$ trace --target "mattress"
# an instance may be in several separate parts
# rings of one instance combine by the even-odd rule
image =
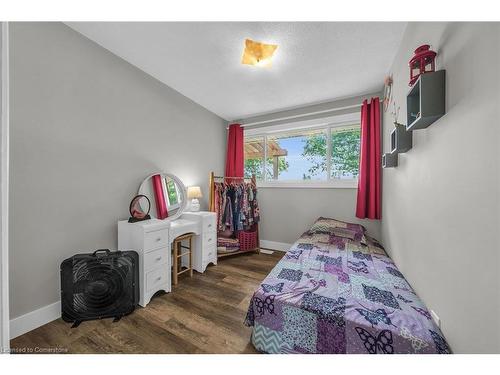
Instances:
[[[251,299],[245,321],[246,325],[253,327],[251,341],[258,351],[268,353],[356,353],[369,354],[418,353],[451,353],[450,349],[442,333],[432,319],[428,310],[393,262],[378,243],[364,234],[362,240],[340,237],[327,233],[307,232],[294,244],[261,284]]]

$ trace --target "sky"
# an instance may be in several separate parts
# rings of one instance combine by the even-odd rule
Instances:
[[[280,173],[279,180],[302,180],[304,172],[308,176],[308,170],[314,164],[302,157],[302,154],[305,143],[306,137],[295,137],[291,138],[280,139],[277,141],[281,148],[288,150],[288,155],[284,159],[289,162],[289,169]],[[321,173],[323,174],[312,176],[312,179],[320,179],[322,180],[326,179],[326,172]],[[318,156],[317,161],[322,160]]]

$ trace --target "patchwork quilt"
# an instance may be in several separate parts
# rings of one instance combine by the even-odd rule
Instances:
[[[427,309],[381,246],[374,240],[363,234],[362,238],[351,236],[341,236],[328,229],[307,232],[295,243],[262,283],[251,299],[246,318],[245,324],[253,327],[252,342],[257,350],[267,353],[359,353],[382,354],[405,353],[452,353],[440,330],[433,321]]]

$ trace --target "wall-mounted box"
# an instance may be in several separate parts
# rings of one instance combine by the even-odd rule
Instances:
[[[396,152],[390,152],[392,153],[387,153],[383,154],[382,159],[382,167],[385,168],[397,167],[398,163],[398,153]]]
[[[439,71],[427,73],[420,75],[418,79],[407,95],[407,130],[411,131],[413,130],[426,128],[439,118],[445,114],[445,70],[439,70]]]
[[[407,131],[405,125],[395,123],[395,129],[391,133],[391,152],[404,153],[412,148],[412,131]]]

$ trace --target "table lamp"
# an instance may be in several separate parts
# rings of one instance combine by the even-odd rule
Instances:
[[[187,190],[187,195],[188,199],[192,199],[191,202],[190,209],[192,212],[196,212],[200,210],[200,205],[198,199],[202,197],[202,195],[201,190],[199,186],[189,186]]]

